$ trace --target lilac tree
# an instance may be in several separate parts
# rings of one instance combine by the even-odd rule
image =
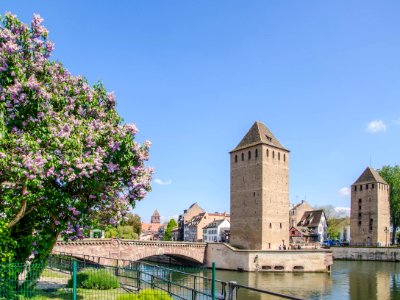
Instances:
[[[15,15],[8,13],[0,17],[0,215],[0,262],[8,261],[21,262],[40,262],[46,259],[60,234],[68,239],[82,238],[82,228],[89,223],[93,216],[100,217],[106,222],[114,223],[140,200],[144,198],[150,187],[152,169],[145,166],[149,151],[150,141],[140,145],[134,139],[137,129],[134,124],[124,124],[117,112],[114,93],[107,93],[102,84],[89,85],[85,78],[71,75],[61,63],[49,59],[54,46],[47,38],[48,32],[42,24],[41,16],[35,15],[30,26],[20,22]]]

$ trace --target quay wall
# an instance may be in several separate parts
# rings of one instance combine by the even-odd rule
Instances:
[[[396,262],[400,261],[400,248],[391,248],[381,247],[377,248],[367,247],[364,248],[360,247],[331,247],[333,259],[338,260],[362,260],[381,261],[385,261]]]
[[[227,244],[219,243],[207,243],[205,262],[207,267],[211,267],[213,261],[218,269],[253,271],[284,272],[329,272],[330,268],[333,263],[332,254],[330,250],[287,250],[283,251],[267,250],[242,250],[234,248]]]

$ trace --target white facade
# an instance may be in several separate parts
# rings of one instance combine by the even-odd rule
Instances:
[[[219,220],[212,222],[207,226],[203,228],[203,238],[204,242],[221,242],[223,241],[222,236],[222,231],[228,229],[230,229],[230,222],[226,219],[222,219],[224,220]]]
[[[322,243],[326,240],[328,239],[328,226],[327,221],[325,215],[325,213],[323,213],[321,217],[320,222],[318,226],[318,231],[319,239],[320,243]]]

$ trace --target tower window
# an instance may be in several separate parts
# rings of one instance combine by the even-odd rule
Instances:
[[[362,203],[362,199],[360,199],[358,201],[360,205]]]
[[[267,148],[266,153],[267,157],[269,157],[269,150]]]
[[[365,189],[368,189],[369,185],[367,183],[365,187],[367,188]]]
[[[362,191],[362,185],[360,185],[360,191]]]
[[[372,184],[371,188],[374,189],[374,184]]]
[[[361,205],[359,205],[359,210],[361,210]]]
[[[280,223],[280,228],[282,228],[282,223]]]
[[[272,155],[273,160],[275,156],[275,152],[273,150]]]
[[[358,213],[358,217],[361,217],[362,214],[360,213]]]
[[[237,155],[235,155],[235,163],[237,163],[237,159],[238,161]]]
[[[248,160],[252,159],[251,158],[251,151],[248,151]]]
[[[280,160],[280,152],[278,152],[278,160]]]
[[[358,221],[358,225],[360,226],[361,225],[361,221]]]
[[[354,186],[354,191],[357,191],[357,186]]]
[[[269,223],[269,228],[272,228],[272,223]]]
[[[283,157],[284,163],[286,160],[286,155],[284,153]]]
[[[255,149],[255,158],[259,157],[258,156],[258,149]]]
[[[254,193],[253,191],[253,197],[257,196],[256,195],[255,191]]]
[[[242,153],[241,156],[241,160],[244,161],[244,153]]]

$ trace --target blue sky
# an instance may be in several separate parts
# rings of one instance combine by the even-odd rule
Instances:
[[[128,123],[134,122],[139,128],[138,141],[152,140],[150,164],[156,168],[152,191],[134,210],[147,222],[156,207],[163,217],[176,216],[195,201],[208,211],[229,211],[229,154],[256,120],[264,122],[285,147],[291,149],[290,180],[290,201],[295,202],[305,198],[313,205],[351,206],[345,188],[349,187],[369,164],[376,168],[389,164],[399,164],[400,124],[400,2],[395,1],[137,1],[4,1],[0,2],[0,12],[10,11],[16,14],[25,22],[30,22],[33,13],[40,13],[56,47],[53,58],[61,61],[73,74],[86,76],[91,83],[101,80],[107,89],[116,93],[119,112]]]

